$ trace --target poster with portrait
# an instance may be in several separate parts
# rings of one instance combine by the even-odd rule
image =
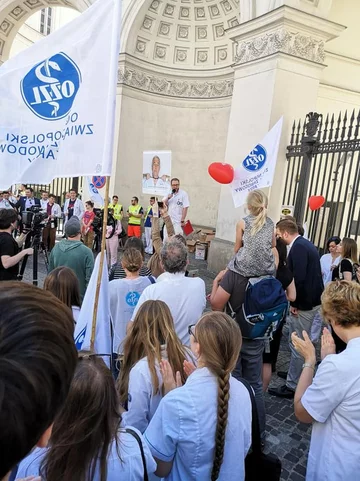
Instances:
[[[142,186],[142,193],[157,196],[160,198],[166,195],[170,192],[171,170],[171,151],[143,151],[143,163]]]

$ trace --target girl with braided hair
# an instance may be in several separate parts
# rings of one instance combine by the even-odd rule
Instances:
[[[242,342],[240,330],[236,322],[223,312],[210,312],[203,315],[196,325],[189,326],[191,348],[198,361],[197,367],[191,374],[183,387],[179,371],[174,375],[170,365],[166,360],[161,362],[161,369],[165,391],[170,391],[162,400],[144,435],[157,464],[156,475],[170,481],[227,481],[233,479],[241,480],[245,478],[244,460],[251,443],[251,401],[247,390],[243,384],[230,375],[235,366]]]

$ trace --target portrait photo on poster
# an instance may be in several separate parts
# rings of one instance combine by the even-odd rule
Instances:
[[[171,151],[143,151],[143,158],[142,193],[147,194],[161,196],[167,195],[170,191],[171,171]]]

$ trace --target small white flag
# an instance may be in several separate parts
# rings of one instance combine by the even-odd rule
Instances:
[[[269,187],[272,185],[278,153],[283,121],[283,116],[267,134],[260,143],[255,146],[253,150],[249,153],[239,166],[235,170],[234,180],[231,185],[232,197],[236,208],[245,204],[248,193],[253,190]]]
[[[108,271],[105,252],[105,256],[102,273],[98,306],[94,349],[97,354],[105,354],[104,360],[109,367],[110,365],[110,355],[112,351],[110,313],[109,286]],[[78,320],[75,329],[74,337],[76,346],[78,350],[89,350],[91,337],[92,325],[96,288],[100,264],[100,255],[98,255],[95,261],[95,265],[85,295],[81,308]]]
[[[111,171],[114,131],[118,60],[120,46],[121,0],[97,0],[91,7],[74,20],[4,63],[0,68],[0,189],[19,183],[48,184],[56,177],[73,177],[85,175],[111,175]]]
[[[88,186],[89,191],[91,200],[96,204],[101,206],[102,208],[104,205],[104,200],[103,198],[96,187],[94,185],[92,181],[92,177],[88,176],[87,178]]]

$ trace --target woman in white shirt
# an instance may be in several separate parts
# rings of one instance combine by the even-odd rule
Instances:
[[[123,350],[122,344],[126,335],[126,326],[131,319],[135,308],[144,289],[154,282],[153,278],[140,276],[140,269],[143,263],[143,259],[141,254],[136,248],[127,248],[124,252],[121,262],[123,268],[126,274],[126,278],[114,280],[109,283],[110,310],[114,333],[113,340],[113,347],[114,359],[116,359],[118,353],[122,354]],[[114,373],[117,378],[118,371],[116,363]]]
[[[118,398],[112,375],[101,358],[92,355],[80,357],[66,402],[53,425],[50,440],[47,448],[37,448],[25,459],[20,464],[17,477],[21,478],[33,475],[40,475],[43,481],[144,481],[144,467],[141,454],[140,445],[134,435],[124,429],[120,429],[120,415],[118,409]],[[146,467],[149,474],[154,472],[156,465],[146,444],[142,439],[140,433],[132,429],[135,434],[140,437],[145,456]]]
[[[324,319],[331,324],[332,329],[347,345],[346,350],[336,355],[334,341],[328,329],[324,329],[321,345],[321,355],[322,361],[314,377],[316,358],[315,349],[305,331],[303,331],[304,341],[293,333],[292,341],[295,348],[304,358],[303,370],[295,393],[294,402],[295,415],[302,423],[313,423],[306,478],[307,481],[351,481],[359,479],[360,467],[360,346],[360,285],[354,282],[342,280],[333,282],[327,285],[322,296],[322,306]]]
[[[76,324],[80,313],[81,301],[79,281],[73,270],[65,266],[61,266],[51,271],[45,279],[43,288],[51,292],[72,310],[75,324]]]
[[[341,255],[337,248],[341,241],[340,237],[336,236],[332,236],[327,242],[327,250],[329,253],[323,255],[320,259],[321,268],[323,279],[324,285],[325,285],[332,280],[332,272],[334,268],[338,265],[341,259]]]
[[[157,464],[156,475],[172,481],[213,481],[245,480],[244,460],[251,443],[251,403],[248,391],[243,384],[231,376],[231,372],[234,368],[241,348],[241,332],[236,322],[223,312],[212,312],[204,314],[196,325],[189,326],[191,348],[198,360],[198,367],[189,377],[183,386],[176,388],[180,383],[178,372],[176,382],[166,361],[162,361],[162,371],[166,390],[172,389],[162,400],[144,435]]]
[[[118,380],[117,387],[122,405],[128,410],[122,414],[123,425],[131,425],[144,432],[155,412],[164,394],[162,378],[160,371],[160,359],[167,359],[175,373],[181,371],[181,378],[184,383],[187,377],[183,372],[183,363],[192,358],[188,348],[182,345],[176,334],[173,320],[169,308],[164,302],[157,300],[147,300],[140,308],[136,315],[131,329],[124,342],[124,360]]]

